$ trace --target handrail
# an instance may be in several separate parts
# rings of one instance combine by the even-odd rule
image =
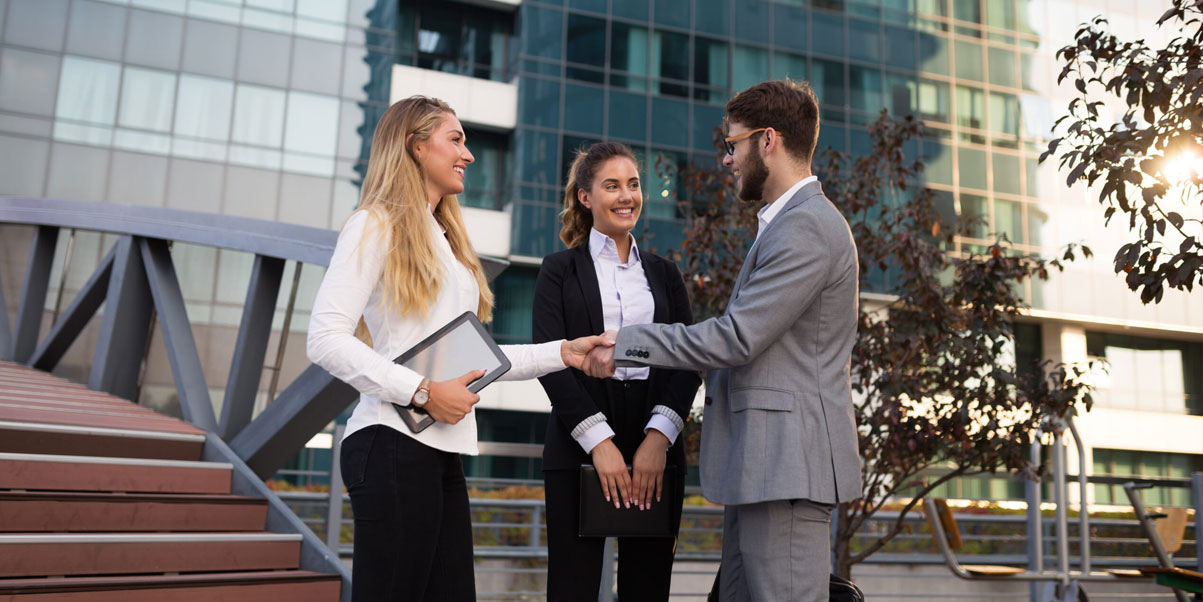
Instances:
[[[337,240],[337,231],[257,219],[150,206],[104,202],[0,196],[0,223],[63,227],[169,240],[248,252],[275,258],[295,260],[303,263],[327,266]]]

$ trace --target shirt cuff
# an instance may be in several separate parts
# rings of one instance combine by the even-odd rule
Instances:
[[[535,362],[538,368],[538,374],[548,374],[562,370],[568,367],[564,364],[561,352],[561,347],[565,340],[556,340],[533,345]]]
[[[644,431],[646,433],[648,429],[655,429],[662,432],[668,439],[671,446],[684,428],[683,420],[669,407],[662,405],[658,405],[653,408],[651,416]]]
[[[605,420],[604,414],[598,413],[582,422],[573,432],[573,437],[586,453],[591,453],[592,449],[605,440],[614,437],[615,433]],[[591,422],[592,426],[581,427]],[[597,418],[601,418],[600,422],[593,422]]]

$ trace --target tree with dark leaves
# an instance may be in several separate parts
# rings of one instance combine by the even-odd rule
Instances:
[[[1140,292],[1142,303],[1160,302],[1166,287],[1190,292],[1197,283],[1203,285],[1203,183],[1203,0],[1175,0],[1173,7],[1162,15],[1156,25],[1179,33],[1163,48],[1153,48],[1143,40],[1123,41],[1108,31],[1108,20],[1098,17],[1078,30],[1074,44],[1061,48],[1057,57],[1065,63],[1057,82],[1071,81],[1078,93],[1056,125],[1064,135],[1052,140],[1040,161],[1057,154],[1070,186],[1084,180],[1090,187],[1101,181],[1098,196],[1107,224],[1118,214],[1135,236],[1120,247],[1114,258],[1114,271],[1125,273],[1129,289]],[[1126,107],[1119,122],[1110,123],[1105,99],[1122,101]]]
[[[954,255],[946,252],[957,233],[968,233],[971,223],[944,224],[934,206],[932,190],[914,185],[921,177],[922,164],[904,159],[903,143],[920,135],[922,126],[910,117],[897,120],[884,113],[870,129],[872,153],[856,159],[828,150],[814,164],[826,193],[848,220],[858,247],[862,293],[878,286],[872,302],[862,299],[851,370],[864,480],[863,498],[840,506],[835,553],[838,573],[847,578],[853,565],[863,561],[907,529],[906,516],[929,492],[957,477],[1002,471],[1035,475],[1040,469],[1029,462],[1029,449],[1043,418],[1063,416],[1091,403],[1083,366],[1017,365],[1012,349],[1014,327],[1025,306],[1017,291],[1028,278],[1047,279],[1050,271],[1090,249],[1069,246],[1059,258],[1047,259],[1013,253],[1005,239],[998,240],[983,254]],[[687,204],[687,237],[677,257],[684,271],[696,319],[704,319],[722,312],[757,223],[753,210],[736,200],[731,173],[722,167],[692,168],[682,174],[693,201]],[[869,534],[861,527],[888,502],[902,502],[898,518]]]

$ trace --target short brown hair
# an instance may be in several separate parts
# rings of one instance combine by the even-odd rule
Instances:
[[[819,129],[819,109],[814,93],[808,82],[783,79],[762,82],[736,94],[726,105],[726,121],[739,123],[752,129],[770,127],[781,134],[785,148],[794,158],[807,164],[811,162],[816,146]]]
[[[631,148],[623,143],[610,141],[598,143],[577,150],[567,175],[563,209],[560,213],[562,224],[559,236],[568,248],[575,248],[587,241],[593,222],[592,213],[578,201],[578,190],[590,190],[598,167],[613,158],[620,157],[629,159],[638,168],[638,162]]]

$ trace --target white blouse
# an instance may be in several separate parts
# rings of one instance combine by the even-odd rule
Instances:
[[[432,215],[428,214],[433,240],[443,269],[442,286],[425,319],[416,313],[404,316],[388,307],[388,291],[384,289],[383,267],[389,248],[389,232],[366,211],[356,211],[344,225],[313,305],[308,334],[307,353],[310,360],[362,393],[347,426],[344,438],[365,427],[377,424],[388,426],[433,448],[454,453],[478,455],[477,430],[474,410],[455,425],[438,422],[418,434],[409,430],[389,403],[408,405],[424,376],[391,361],[462,313],[478,309],[479,288],[471,272],[455,258],[445,234]],[[560,356],[561,340],[535,345],[508,345],[500,347],[513,365],[501,380],[526,380],[566,368]],[[372,337],[372,348],[353,336],[361,315]]]

